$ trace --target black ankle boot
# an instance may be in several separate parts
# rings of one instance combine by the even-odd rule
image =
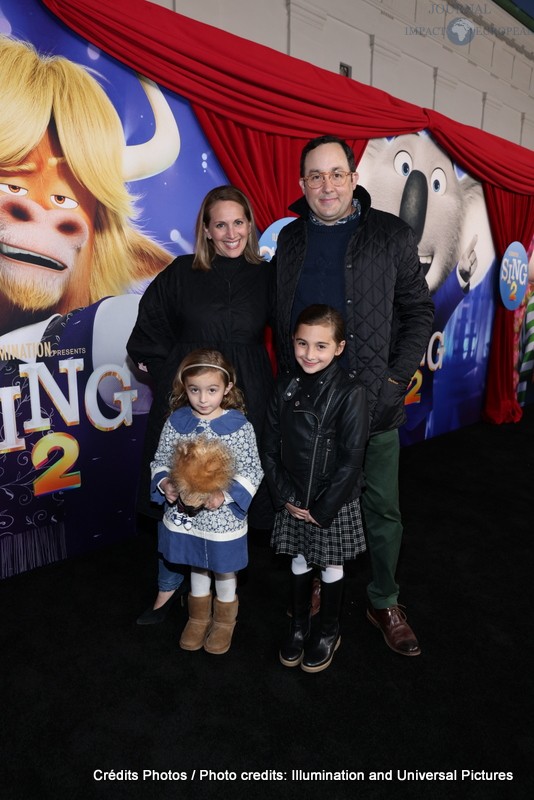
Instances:
[[[332,661],[334,653],[339,647],[341,640],[339,633],[339,618],[343,593],[344,578],[332,583],[321,582],[321,606],[319,614],[319,625],[317,631],[313,632],[305,646],[301,669],[307,672],[318,672],[327,668]]]
[[[305,573],[298,575],[291,573],[291,594],[290,605],[292,614],[289,633],[287,638],[280,649],[279,655],[281,663],[288,667],[296,667],[301,663],[304,651],[304,644],[310,634],[310,620],[311,592],[313,576],[313,571],[311,570]]]

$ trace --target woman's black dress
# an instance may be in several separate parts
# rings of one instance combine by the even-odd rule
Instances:
[[[265,342],[265,327],[271,325],[274,314],[274,267],[268,262],[252,265],[242,257],[234,259],[216,256],[210,271],[193,270],[193,255],[179,256],[153,280],[141,298],[137,320],[127,345],[128,353],[135,364],[144,363],[152,380],[154,397],[147,424],[138,495],[138,511],[156,518],[161,512],[149,500],[150,474],[149,467],[157,446],[163,425],[169,410],[169,394],[180,362],[191,351],[198,348],[218,349],[236,368],[238,385],[245,395],[247,415],[260,439],[267,401],[273,388],[273,373]],[[269,527],[270,523],[256,502],[257,519],[251,506],[249,520],[252,527]]]

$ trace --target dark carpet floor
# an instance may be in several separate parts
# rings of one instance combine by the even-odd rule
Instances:
[[[144,628],[135,624],[136,616],[152,601],[155,589],[155,534],[151,529],[110,548],[1,581],[0,798],[7,800],[47,800],[107,798],[318,798],[520,800],[534,796],[533,675],[533,614],[530,603],[534,530],[534,405],[517,425],[494,426],[481,423],[402,450],[401,487],[405,534],[398,575],[409,617],[424,649],[420,658],[405,658],[390,651],[365,617],[366,555],[348,565],[341,646],[330,669],[315,675],[285,668],[277,661],[278,642],[287,625],[288,562],[273,555],[265,536],[250,536],[250,565],[240,578],[240,611],[232,648],[226,656],[184,652],[177,646],[186,611],[178,607],[164,624]]]

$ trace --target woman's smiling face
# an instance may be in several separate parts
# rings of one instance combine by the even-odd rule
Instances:
[[[237,202],[226,200],[220,200],[214,204],[211,210],[209,225],[205,229],[206,235],[212,240],[216,251],[219,255],[232,258],[236,258],[242,255],[246,247],[251,230],[251,224],[247,219],[242,206]]]

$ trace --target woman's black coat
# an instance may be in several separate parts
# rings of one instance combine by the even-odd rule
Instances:
[[[216,256],[210,271],[193,270],[193,255],[185,255],[177,258],[151,282],[141,299],[137,320],[126,347],[134,364],[144,364],[152,381],[154,397],[148,420],[143,455],[138,510],[156,517],[159,513],[149,501],[149,469],[169,407],[169,395],[180,361],[195,348],[210,348],[220,350],[236,369],[238,386],[244,391],[248,417],[260,437],[267,401],[273,387],[273,373],[265,342],[265,329],[273,320],[275,283],[273,277],[273,268],[270,263],[250,264],[243,257],[235,259]]]

